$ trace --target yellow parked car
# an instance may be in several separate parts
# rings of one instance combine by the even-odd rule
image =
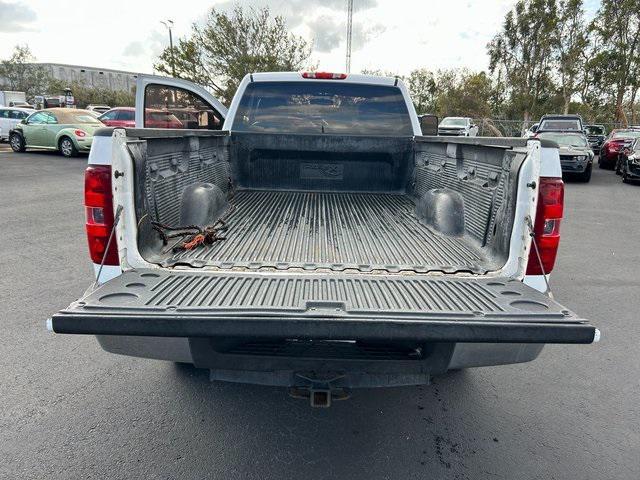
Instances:
[[[57,150],[67,157],[75,156],[80,152],[88,152],[91,147],[94,131],[104,125],[92,112],[80,109],[52,108],[34,112],[21,122],[10,132],[9,141],[14,152],[23,152],[28,148]]]

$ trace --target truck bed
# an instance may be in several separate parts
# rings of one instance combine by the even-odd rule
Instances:
[[[182,267],[255,270],[259,269],[362,272],[457,273],[484,274],[499,270],[506,260],[515,204],[517,171],[528,151],[521,145],[488,145],[459,141],[454,144],[435,139],[368,137],[257,135],[218,133],[173,134],[156,137],[144,131],[144,139],[127,138],[126,148],[136,167],[136,210],[139,252],[147,262],[165,267]],[[187,250],[173,250],[184,238],[162,243],[152,222],[172,227],[216,225],[221,218],[225,221],[224,240]]]
[[[479,248],[473,244],[468,236],[445,236],[434,231],[416,217],[414,201],[408,195],[379,193],[316,192],[242,190],[235,193],[226,222],[225,240],[176,253],[165,261],[165,266],[177,265],[256,268],[269,267],[281,269],[300,268],[310,270],[324,268],[335,270],[355,269],[360,271],[383,270],[391,272],[406,271],[422,272],[439,270],[444,272],[463,271],[482,273],[494,267]]]

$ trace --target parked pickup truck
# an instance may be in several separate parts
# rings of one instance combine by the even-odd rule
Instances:
[[[474,124],[473,119],[466,117],[445,117],[440,123],[438,129],[438,134],[442,136],[456,136],[475,137],[478,133],[478,126]]]
[[[211,379],[290,387],[293,395],[309,398],[313,406],[328,406],[332,400],[348,397],[351,388],[427,384],[431,376],[453,369],[524,362],[535,359],[546,343],[587,344],[599,340],[598,330],[548,296],[546,275],[553,271],[563,213],[563,186],[557,144],[536,139],[424,137],[406,88],[398,78],[317,73],[262,73],[245,76],[228,110],[200,87],[181,80],[147,76],[138,77],[135,128],[105,128],[96,132],[85,179],[86,230],[97,281],[82,297],[47,321],[56,334],[93,334],[108,352],[188,363],[210,370]],[[199,129],[147,129],[143,108],[197,109]]]

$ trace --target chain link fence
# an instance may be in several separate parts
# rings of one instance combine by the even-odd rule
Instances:
[[[478,136],[493,137],[519,137],[523,136],[524,132],[540,120],[523,121],[525,120],[510,120],[486,118],[478,118],[473,120],[479,128]],[[607,132],[609,132],[613,129],[617,128],[621,128],[621,124],[611,123],[598,123],[598,125],[604,125]]]

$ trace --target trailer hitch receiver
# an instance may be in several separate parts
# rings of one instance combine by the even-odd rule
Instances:
[[[333,401],[349,399],[350,395],[349,389],[345,387],[345,375],[332,373],[328,374],[308,373],[295,373],[296,382],[300,384],[290,388],[289,393],[293,398],[297,398],[308,399],[311,407],[318,408],[329,408]]]

